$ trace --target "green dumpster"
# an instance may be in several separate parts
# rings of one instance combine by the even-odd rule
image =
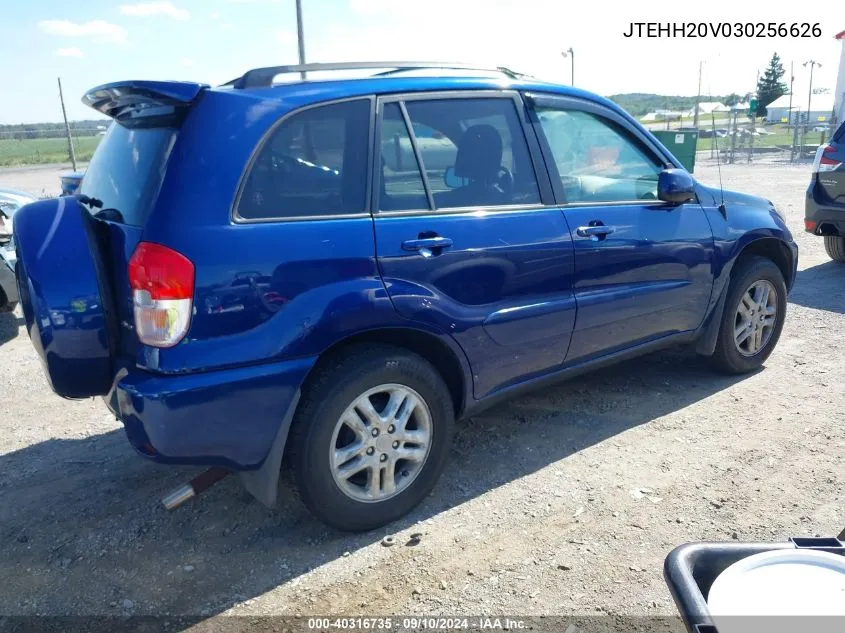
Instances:
[[[652,133],[676,158],[691,174],[694,170],[698,135],[698,130],[694,128],[683,128],[678,130],[653,130]]]

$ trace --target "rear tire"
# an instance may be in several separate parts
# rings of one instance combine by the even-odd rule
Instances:
[[[304,503],[315,516],[328,525],[343,531],[364,531],[381,527],[407,514],[431,492],[442,472],[449,449],[454,421],[454,410],[449,391],[440,375],[427,361],[405,349],[384,345],[356,345],[325,365],[310,379],[295,417],[289,446],[293,475]]]
[[[787,293],[786,285],[781,270],[770,260],[757,255],[740,261],[733,270],[714,354],[712,359],[718,369],[730,374],[748,373],[759,368],[775,348],[781,333],[786,315]]]
[[[837,236],[823,236],[824,244],[826,252],[833,261],[845,263],[845,237]]]

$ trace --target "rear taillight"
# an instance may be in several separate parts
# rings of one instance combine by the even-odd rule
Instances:
[[[842,161],[837,160],[828,155],[836,153],[836,148],[832,145],[820,146],[817,151],[814,163],[813,170],[815,172],[824,172],[835,171],[842,165]]]
[[[135,328],[141,342],[148,345],[165,348],[175,346],[186,334],[190,323],[194,290],[194,265],[185,256],[165,246],[148,242],[140,242],[134,252],[128,264],[128,277],[133,296]]]

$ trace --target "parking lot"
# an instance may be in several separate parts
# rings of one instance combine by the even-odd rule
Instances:
[[[692,540],[782,540],[794,535],[836,535],[845,524],[844,396],[845,267],[828,261],[821,240],[801,231],[809,165],[794,166],[771,159],[764,164],[722,166],[724,187],[771,198],[784,215],[800,246],[799,272],[781,341],[762,372],[731,378],[714,373],[689,350],[671,350],[631,361],[500,405],[459,425],[449,464],[433,495],[407,518],[385,530],[355,536],[331,531],[309,515],[285,482],[278,509],[266,510],[230,478],[174,512],[166,513],[158,499],[197,471],[152,465],[132,452],[121,429],[99,400],[65,401],[51,393],[18,314],[0,314],[0,426],[0,579],[0,613],[9,615],[232,614],[581,614],[668,615],[677,613],[662,577],[663,558],[675,545]],[[60,169],[0,170],[0,184],[56,192]],[[700,154],[696,177],[709,184],[717,183],[716,166]],[[396,544],[383,547],[382,538],[393,533]]]

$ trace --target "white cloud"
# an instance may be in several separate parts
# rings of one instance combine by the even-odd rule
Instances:
[[[38,28],[46,34],[69,37],[86,37],[101,42],[120,44],[125,44],[128,40],[128,33],[122,26],[101,20],[95,20],[83,23],[77,23],[66,20],[47,20],[38,22]]]
[[[214,20],[218,20],[220,18],[220,14],[216,12],[212,12],[210,15],[210,18]]]
[[[194,60],[189,58],[185,58],[181,61],[182,65],[187,67],[195,65],[194,64]]]
[[[187,10],[178,8],[167,0],[160,0],[151,2],[143,2],[135,4],[120,6],[120,11],[125,15],[136,17],[147,17],[159,15],[163,15],[171,17],[178,20],[189,20],[190,14]]]
[[[225,23],[220,25],[221,30],[226,31],[231,30],[233,27],[234,26],[230,23]]]
[[[278,4],[281,0],[225,0],[232,4],[259,4],[257,3],[266,4]]]
[[[70,47],[66,48],[60,48],[55,51],[55,55],[63,57],[68,57],[83,58],[84,56],[82,50],[77,47]]]
[[[389,7],[389,3],[387,3],[382,0],[350,0],[350,8],[355,12],[367,14],[380,13]]]
[[[297,38],[296,34],[290,31],[279,30],[274,33],[274,38],[278,43],[285,44],[290,44],[296,42]]]

